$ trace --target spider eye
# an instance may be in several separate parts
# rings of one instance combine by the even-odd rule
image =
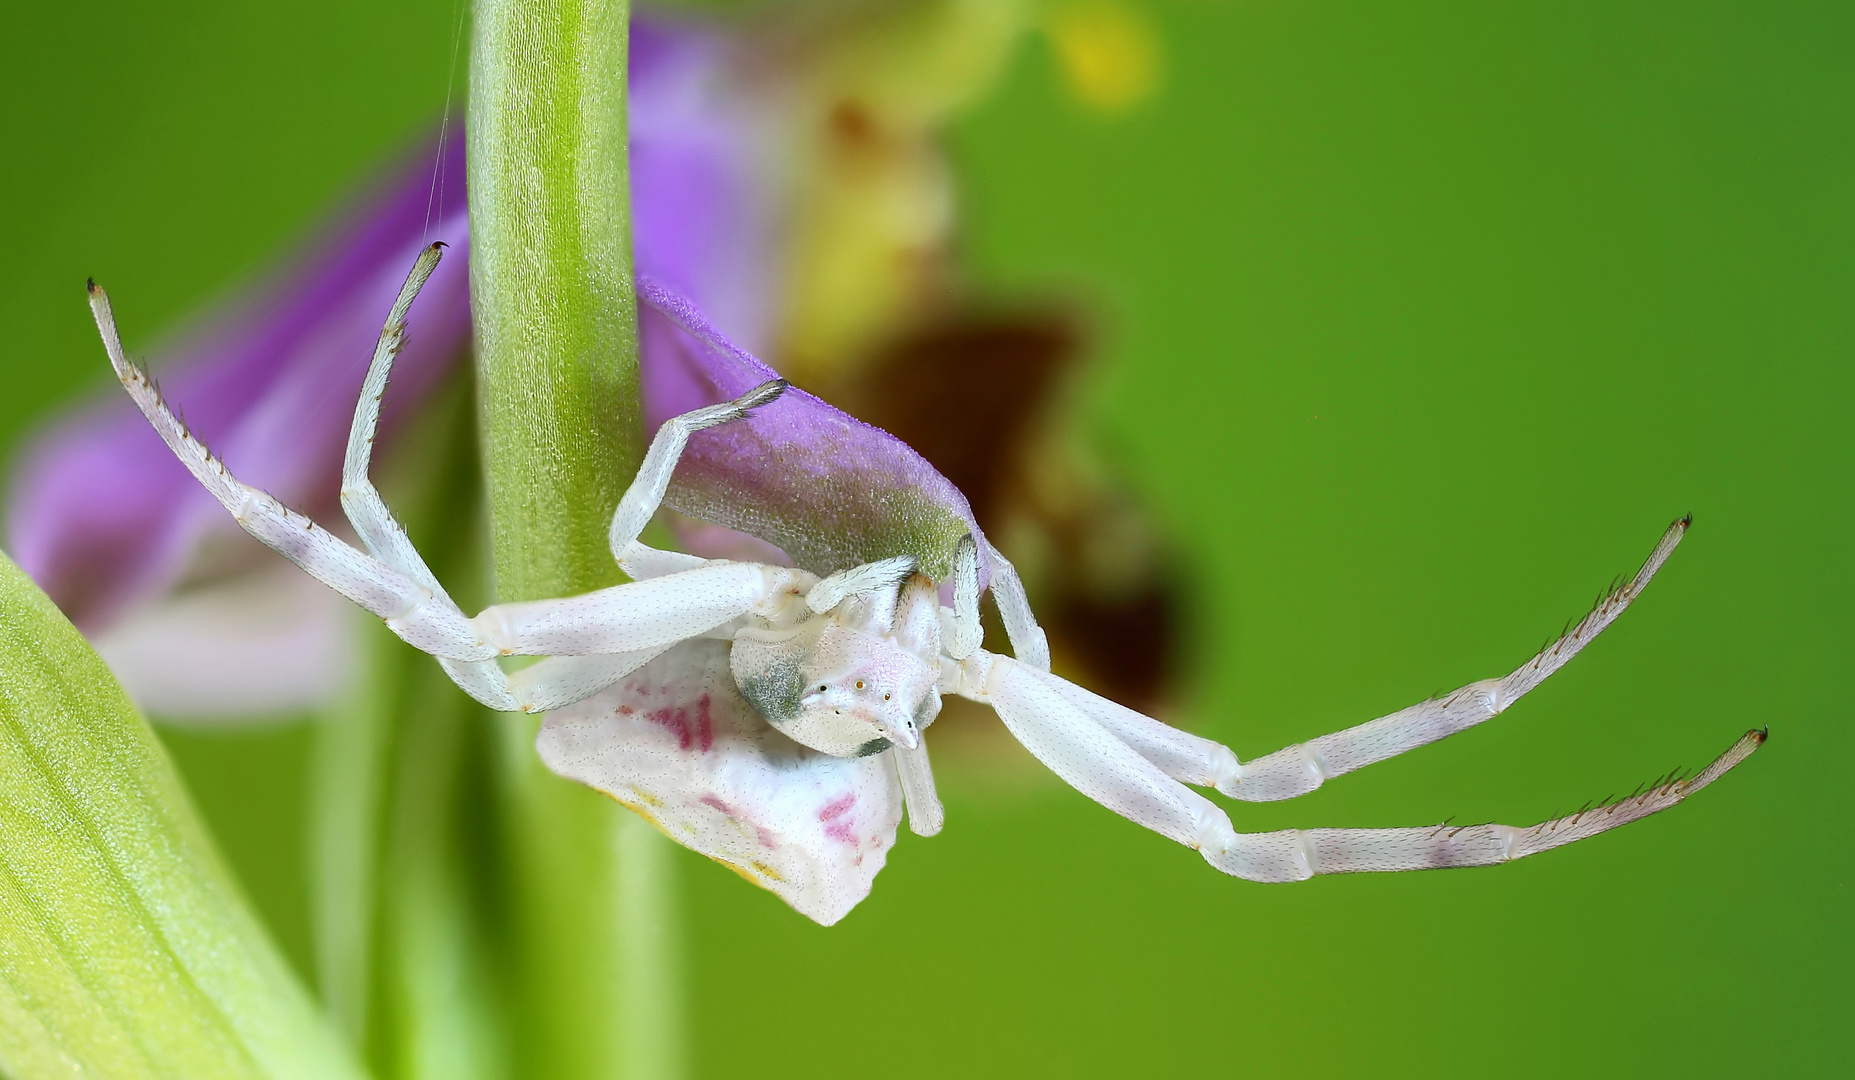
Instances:
[[[861,680],[857,680],[854,687],[858,690],[863,690],[865,687],[865,683]]]
[[[825,692],[829,689],[826,685],[821,685],[819,688],[819,692]]]
[[[892,695],[886,692],[883,696],[883,700],[887,701],[890,700]]]

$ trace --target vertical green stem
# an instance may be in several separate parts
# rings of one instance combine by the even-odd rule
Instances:
[[[382,919],[381,1008],[378,1013],[384,1037],[374,1039],[376,1067],[381,1080],[500,1080],[529,1074],[509,1058],[507,1008],[510,1003],[494,943],[507,936],[507,920],[497,921],[496,895],[472,889],[485,867],[471,862],[485,855],[474,810],[484,799],[470,758],[480,735],[481,716],[474,704],[458,694],[435,664],[416,667],[402,686],[401,749],[395,763],[394,802],[387,832]]]
[[[605,542],[609,519],[642,454],[635,304],[631,275],[625,102],[628,7],[627,0],[476,0],[468,125],[473,297],[483,441],[498,600],[509,601],[575,594],[623,580]],[[646,1049],[634,1027],[647,1010],[627,1009],[641,978],[672,994],[660,950],[638,949],[634,942],[664,939],[635,928],[668,908],[664,860],[635,859],[621,869],[622,811],[604,799],[545,773],[532,751],[533,724],[510,719],[502,759],[516,924],[516,968],[509,998],[521,1011],[511,1052],[529,1076],[571,1077],[664,1075],[676,1056]]]
[[[472,297],[495,571],[500,601],[534,599],[586,591],[623,580],[605,542],[609,519],[641,456],[635,300],[631,272],[625,104],[627,0],[479,0],[475,7],[468,126]]]
[[[620,814],[616,839],[620,868],[618,930],[626,968],[621,994],[624,1035],[621,1049],[624,1075],[635,1080],[673,1080],[686,1075],[681,978],[681,922],[672,884],[676,849],[652,824],[634,813]]]
[[[499,1012],[504,986],[497,943],[509,938],[496,869],[499,864],[479,759],[484,716],[427,658],[357,611],[360,669],[349,688],[325,711],[317,741],[313,833],[317,969],[325,1003],[356,1046],[365,1049],[378,1080],[499,1080],[510,1075],[505,1054],[509,1026]],[[485,549],[477,530],[481,510],[472,380],[461,380],[419,416],[390,467],[375,474],[419,551],[466,609],[483,606]]]
[[[348,614],[359,647],[361,671],[320,717],[315,760],[311,771],[313,815],[310,840],[317,978],[326,1009],[356,1047],[366,1046],[372,977],[379,823],[392,701],[378,692],[385,681],[380,670],[395,658],[378,642],[385,629],[359,612]]]

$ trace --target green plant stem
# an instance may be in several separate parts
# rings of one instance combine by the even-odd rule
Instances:
[[[472,751],[487,742],[483,724],[505,725],[507,718],[484,712],[455,689],[437,666],[425,661],[405,679],[401,747],[393,788],[396,796],[385,847],[381,994],[387,1038],[379,1041],[381,1075],[399,1080],[500,1080],[529,1074],[507,1059],[507,996],[494,943],[509,936],[507,921],[497,920],[496,890],[480,887],[493,878],[494,864],[470,863],[488,854],[478,827],[483,793]]]
[[[317,980],[327,1012],[358,1048],[366,1046],[371,993],[381,806],[384,796],[384,773],[390,757],[392,698],[382,692],[384,669],[399,660],[380,640],[387,632],[363,613],[345,612],[358,645],[360,668],[347,688],[320,715],[311,779],[313,812],[310,839]]]
[[[625,106],[627,3],[623,0],[482,0],[476,5],[468,123],[472,289],[483,440],[498,598],[503,601],[545,598],[597,588],[623,580],[605,542],[609,518],[642,456],[635,302],[631,271]]]
[[[669,1080],[686,1075],[681,978],[681,922],[672,881],[678,849],[649,822],[634,813],[619,814],[616,841],[620,868],[618,929],[625,968],[621,1000],[625,1034],[621,1050],[624,1076],[639,1080]]]
[[[468,130],[473,294],[483,444],[497,600],[510,601],[576,594],[623,580],[606,544],[608,521],[642,454],[635,302],[631,275],[625,103],[628,5],[622,0],[479,0],[474,9]],[[500,756],[516,918],[516,981],[508,997],[521,1011],[510,1052],[528,1074],[555,1077],[640,1077],[674,1056],[641,1053],[626,987],[653,980],[667,995],[670,981],[649,971],[652,950],[625,950],[630,925],[666,908],[664,874],[644,859],[620,873],[621,813],[612,803],[544,772],[532,750],[534,722],[509,718]]]
[[[498,864],[482,778],[462,774],[483,739],[484,715],[431,661],[359,611],[353,613],[360,664],[350,686],[323,713],[317,734],[312,823],[317,972],[325,1003],[383,1080],[491,1080],[509,1075],[500,1051],[508,1040],[495,1004],[502,982],[491,943],[506,938],[494,882]],[[481,481],[475,455],[474,379],[460,379],[422,411],[377,479],[429,566],[467,609],[484,605],[486,546],[479,538]]]

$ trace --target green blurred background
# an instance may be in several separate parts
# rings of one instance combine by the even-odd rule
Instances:
[[[1089,803],[1011,751],[947,754],[939,766],[950,826],[932,842],[904,835],[869,900],[837,928],[820,929],[701,857],[681,851],[692,1059],[697,1075],[1788,1075],[1846,1075],[1851,976],[1849,815],[1851,591],[1848,410],[1855,329],[1855,6],[1799,3],[1295,4],[1156,3],[1167,58],[1160,96],[1117,121],[1089,115],[1064,94],[1046,45],[1026,48],[998,92],[954,131],[965,261],[976,283],[1001,295],[1083,297],[1106,333],[1083,394],[1084,419],[1188,556],[1199,616],[1178,720],[1253,756],[1509,669],[1645,555],[1669,519],[1694,511],[1693,534],[1641,603],[1578,662],[1495,723],[1279,805],[1234,807],[1239,829],[1538,819],[1722,751],[1746,727],[1770,724],[1772,742],[1738,772],[1675,811],[1576,847],[1496,870],[1246,884]],[[456,5],[325,2],[274,9],[234,3],[26,5],[0,7],[0,435],[9,449],[45,411],[105,382],[79,285],[89,274],[110,283],[129,341],[146,341],[259,268],[413,137],[434,131],[452,68]],[[309,960],[301,811],[310,732],[303,726],[234,735],[170,734],[170,744],[247,887],[300,968]]]

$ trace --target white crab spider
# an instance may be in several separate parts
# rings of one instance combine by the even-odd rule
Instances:
[[[1528,828],[1488,825],[1237,833],[1223,810],[1186,785],[1209,786],[1232,798],[1264,802],[1308,793],[1326,780],[1453,734],[1495,716],[1569,660],[1638,595],[1684,535],[1687,519],[1674,523],[1634,579],[1608,595],[1582,622],[1512,673],[1241,765],[1231,750],[1115,704],[1050,673],[1047,649],[1009,564],[990,548],[996,594],[1017,659],[980,648],[978,545],[969,534],[955,553],[952,609],[909,558],[891,558],[820,577],[796,568],[713,560],[653,549],[639,542],[692,432],[742,419],[783,392],[783,381],[768,382],[732,402],[692,411],[664,423],[611,520],[610,550],[633,582],[570,598],[496,605],[468,618],[433,577],[369,480],[368,467],[381,398],[411,303],[440,258],[437,244],[424,251],[392,308],[364,383],[344,461],[342,506],[366,553],[237,480],[169,411],[146,373],[124,356],[105,293],[91,286],[92,309],[117,376],[167,445],[249,533],[379,618],[408,643],[435,656],[459,686],[493,710],[549,713],[536,746],[552,769],[595,786],[649,817],[676,840],[729,864],[820,922],[833,923],[866,894],[906,805],[912,831],[932,836],[943,824],[923,737],[947,693],[989,704],[1028,751],[1081,792],[1119,814],[1197,850],[1219,871],[1260,882],[1298,881],[1317,874],[1482,865],[1510,861],[1602,832],[1671,806],[1745,759],[1764,739],[1751,731],[1703,771],[1621,801]],[[505,675],[498,656],[546,656],[546,660]]]

